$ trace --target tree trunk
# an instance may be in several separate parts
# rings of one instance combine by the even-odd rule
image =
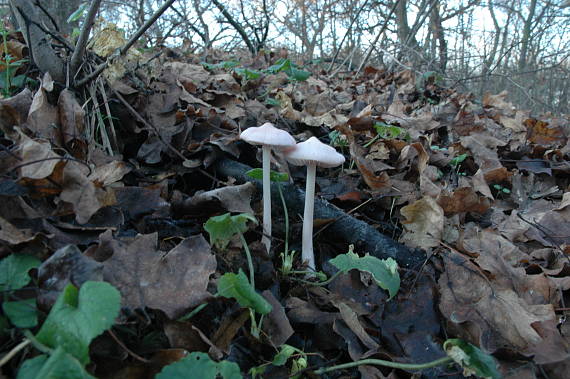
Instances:
[[[529,48],[530,42],[530,36],[535,13],[536,11],[537,0],[531,0],[528,17],[525,19],[522,38],[521,41],[521,49],[518,68],[519,68],[519,71],[523,71],[527,64],[527,56]]]
[[[68,23],[67,20],[71,14],[79,8],[80,4],[80,0],[37,0],[38,5],[39,4],[47,11],[57,24],[59,31],[64,35],[70,35],[72,32],[74,27],[78,27],[78,21],[72,23]],[[49,17],[45,14],[41,17],[44,22],[50,29],[55,30],[53,23],[49,22]]]
[[[436,41],[438,46],[439,66],[441,72],[445,73],[448,58],[447,53],[447,44],[446,42],[440,14],[440,4],[439,0],[436,0],[436,3],[433,7],[431,13],[431,25],[433,36],[434,41]]]

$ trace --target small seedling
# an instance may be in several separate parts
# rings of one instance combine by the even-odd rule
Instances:
[[[250,250],[243,234],[248,229],[246,224],[249,220],[257,224],[257,221],[254,216],[244,213],[232,216],[228,213],[222,215],[211,217],[204,225],[204,229],[210,234],[210,243],[220,249],[225,249],[234,235],[238,234],[245,251],[250,275],[250,282],[253,287],[255,286],[253,263]]]
[[[499,379],[503,377],[497,368],[497,363],[492,356],[483,352],[475,346],[462,340],[456,339],[449,339],[444,342],[443,347],[448,356],[430,362],[418,364],[406,363],[402,363],[377,359],[365,359],[354,362],[323,368],[315,371],[315,374],[320,375],[330,372],[355,367],[362,365],[375,365],[400,369],[405,370],[422,370],[448,364],[454,362],[463,368],[465,378],[473,375],[487,379]]]
[[[216,362],[212,360],[207,353],[199,352],[192,352],[187,356],[178,361],[164,367],[161,372],[156,375],[156,379],[184,379],[188,378],[191,372],[191,377],[202,378],[216,378],[220,377],[224,379],[233,379],[242,378],[239,366],[233,362],[225,361]]]
[[[16,60],[10,53],[8,46],[8,37],[10,33],[5,27],[3,21],[0,21],[0,34],[2,35],[3,43],[3,56],[0,60],[0,65],[3,69],[4,75],[0,77],[0,86],[2,89],[2,93],[4,97],[9,97],[11,94],[11,89],[14,87],[21,87],[24,83],[26,76],[24,75],[15,75],[18,68],[28,61],[25,59]]]
[[[270,364],[279,367],[284,366],[290,359],[291,363],[290,378],[295,379],[301,376],[295,375],[307,367],[307,354],[303,351],[287,344],[280,345],[279,352],[274,357],[272,361],[252,368],[249,372],[253,379],[255,379],[258,375],[262,375]]]
[[[385,122],[375,122],[373,125],[376,131],[377,135],[364,145],[365,148],[371,145],[379,139],[403,139],[408,142],[411,138],[408,132],[404,129],[400,127],[384,123]]]
[[[218,292],[217,296],[227,297],[236,299],[240,305],[249,309],[251,324],[251,333],[254,337],[259,338],[263,317],[271,311],[272,307],[263,297],[256,293],[255,288],[255,284],[253,262],[249,248],[243,234],[247,229],[247,221],[252,221],[257,223],[256,219],[250,214],[244,213],[232,216],[228,213],[223,215],[211,217],[205,224],[204,228],[210,235],[210,243],[223,250],[235,234],[238,234],[245,250],[250,274],[250,278],[249,283],[241,268],[237,274],[231,273],[224,274],[218,281]],[[255,316],[256,312],[263,316],[257,324]]]
[[[336,147],[343,148],[348,146],[348,142],[346,138],[340,131],[336,130],[333,131],[329,133],[330,145],[334,147]]]

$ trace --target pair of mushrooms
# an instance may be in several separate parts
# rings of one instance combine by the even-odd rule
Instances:
[[[250,127],[241,133],[240,138],[248,143],[262,146],[263,188],[263,236],[262,241],[269,253],[271,242],[271,204],[270,181],[270,149],[275,148],[285,151],[286,160],[298,166],[307,165],[305,205],[303,220],[302,245],[302,259],[308,263],[308,268],[315,271],[315,262],[312,237],[313,229],[314,197],[316,170],[317,166],[328,168],[339,166],[345,161],[344,155],[338,153],[334,148],[319,141],[316,137],[312,137],[304,142],[296,144],[294,139],[288,132],[276,128],[270,123],[266,123],[259,127]]]

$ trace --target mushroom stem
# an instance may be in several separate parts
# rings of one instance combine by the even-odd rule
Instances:
[[[271,218],[272,213],[271,210],[271,199],[270,176],[270,147],[266,145],[262,145],[262,157],[263,179],[263,233],[262,242],[265,246],[268,254],[269,254],[271,245],[271,235],[272,231]]]
[[[305,200],[305,204],[303,220],[302,243],[302,260],[307,261],[309,270],[315,271],[315,259],[313,249],[313,222],[314,210],[315,188],[316,166],[316,162],[310,162],[307,166]]]

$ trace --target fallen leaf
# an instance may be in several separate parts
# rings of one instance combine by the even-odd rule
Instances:
[[[512,349],[516,351],[524,351],[541,342],[543,338],[530,326],[535,322],[547,321],[556,318],[552,304],[534,304],[526,302],[516,293],[514,289],[491,281],[471,262],[466,258],[456,254],[444,257],[445,270],[438,282],[440,289],[441,297],[439,308],[443,316],[456,326],[465,330],[471,322],[476,328],[470,328],[474,334],[475,343],[491,353],[502,348]]]
[[[265,317],[263,324],[263,330],[267,335],[273,346],[278,347],[282,345],[294,334],[294,330],[291,325],[286,315],[283,307],[270,290],[262,291],[262,296],[271,304],[272,308],[271,312]]]
[[[92,181],[88,179],[85,172],[85,167],[75,162],[71,161],[66,164],[63,173],[63,180],[62,184],[63,188],[60,196],[61,200],[72,204],[76,217],[76,221],[80,224],[84,224],[88,222],[92,215],[96,213],[100,209],[102,205],[99,200],[96,188]]]
[[[196,306],[212,296],[206,289],[210,275],[214,273],[216,266],[215,256],[211,253],[210,246],[201,235],[186,238],[169,252],[162,252],[157,250],[157,233],[145,235],[139,235],[129,241],[115,239],[112,243],[113,249],[113,256],[104,262],[104,279],[118,288],[122,295],[122,305],[131,309],[148,307],[163,310],[171,320],[181,316],[187,309]]]
[[[425,248],[438,246],[442,236],[444,224],[444,212],[440,205],[431,197],[424,197],[415,202],[402,208],[400,212],[407,219],[402,222],[405,231],[400,238],[400,242],[407,244],[408,246]]]

